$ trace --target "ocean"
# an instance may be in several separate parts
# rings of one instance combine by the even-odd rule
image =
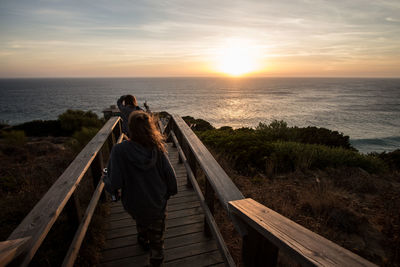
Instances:
[[[145,100],[153,111],[164,111],[205,119],[217,127],[228,125],[236,128],[245,126],[250,127],[257,126],[259,122],[269,123],[273,120],[284,120],[291,126],[312,126],[323,127],[338,131],[350,136],[352,145],[363,153],[389,151],[400,148],[400,79],[362,78],[52,78],[46,79],[39,78],[35,79],[0,79],[0,121],[13,125],[32,120],[56,119],[58,115],[69,109],[91,110],[102,116],[102,110],[115,103],[122,94],[134,94],[141,106]]]

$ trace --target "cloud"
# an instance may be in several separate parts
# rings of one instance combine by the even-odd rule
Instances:
[[[391,22],[400,22],[400,19],[398,19],[390,17],[386,17],[385,20]]]
[[[332,61],[370,60],[395,58],[400,59],[400,27],[398,27],[400,8],[399,0],[379,0],[368,2],[363,0],[345,1],[304,0],[292,1],[287,0],[275,1],[254,0],[244,1],[204,1],[172,0],[168,1],[146,0],[131,1],[125,0],[108,1],[104,0],[91,1],[33,0],[17,1],[3,0],[0,12],[0,49],[7,58],[14,58],[15,64],[24,65],[23,58],[27,57],[35,64],[40,64],[40,58],[56,61],[80,62],[85,61],[89,64],[103,59],[103,63],[118,61],[145,64],[179,64],[179,62],[205,62],[214,55],[224,41],[231,38],[249,40],[261,51],[260,55],[263,59],[274,58],[292,58],[294,64],[298,57],[307,58],[317,64],[320,57]]]

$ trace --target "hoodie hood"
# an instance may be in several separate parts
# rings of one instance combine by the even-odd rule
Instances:
[[[140,169],[145,170],[149,169],[155,166],[157,159],[158,153],[156,148],[151,149],[144,147],[138,143],[137,143],[133,141],[124,141],[121,145],[121,147],[124,152],[124,154],[129,162],[133,164],[136,167]]]

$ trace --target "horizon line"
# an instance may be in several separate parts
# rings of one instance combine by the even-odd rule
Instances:
[[[225,78],[236,79],[271,78],[325,78],[360,79],[400,79],[400,76],[340,76],[53,76],[55,77],[47,76],[16,76],[12,77],[0,77],[0,79],[109,79],[116,78],[114,79],[123,78],[127,79],[132,78],[144,79],[149,78]]]

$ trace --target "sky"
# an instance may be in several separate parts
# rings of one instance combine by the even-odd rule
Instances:
[[[0,77],[118,77],[215,76],[230,74],[234,75],[294,77],[400,77],[400,0],[338,0],[334,1],[310,0],[249,0],[245,1],[223,0],[212,1],[170,0],[140,0],[136,1],[118,0],[0,0]]]

